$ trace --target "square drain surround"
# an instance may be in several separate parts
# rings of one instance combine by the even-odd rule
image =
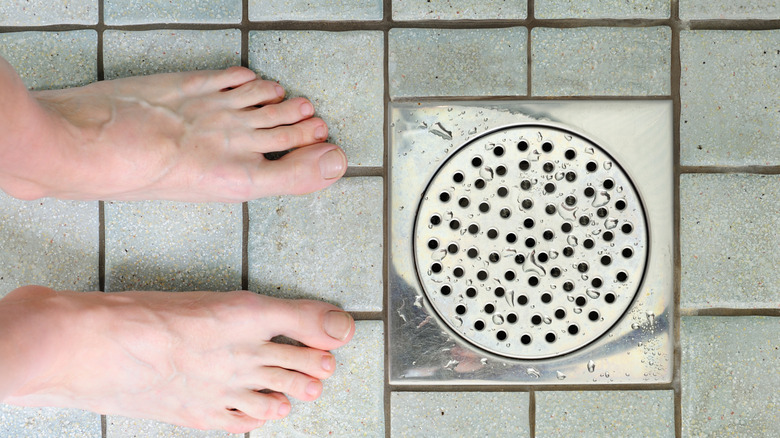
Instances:
[[[389,380],[393,385],[652,383],[666,383],[672,380],[673,346],[673,204],[672,103],[668,101],[548,101],[411,102],[391,103],[389,114],[390,173],[388,310]]]

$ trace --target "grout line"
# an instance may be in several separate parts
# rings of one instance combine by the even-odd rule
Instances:
[[[98,263],[99,291],[105,292],[105,228],[105,201],[98,201],[99,227],[99,259]],[[97,68],[97,80],[101,81],[105,79],[104,70],[103,41],[104,19],[104,0],[98,0],[98,22],[95,29],[97,36],[96,58]],[[107,415],[101,413],[100,417],[101,431],[101,438],[108,438],[107,425]]]
[[[527,75],[526,79],[527,81],[526,94],[529,98],[532,94],[532,72],[533,68],[532,45],[532,33],[535,14],[535,0],[528,0],[527,7],[527,17],[529,24],[526,28],[527,33],[526,48],[526,63]]]
[[[515,385],[511,382],[503,382],[494,384],[451,384],[444,386],[440,384],[414,385],[391,385],[391,391],[396,392],[512,392],[523,393],[535,391],[556,392],[591,391],[601,392],[620,391],[647,391],[670,390],[674,389],[672,383],[647,383],[613,384],[606,383],[588,384],[524,384]]]
[[[705,316],[728,317],[762,316],[776,317],[780,317],[780,308],[747,308],[743,309],[727,308],[680,308],[680,312],[681,316]]]
[[[249,273],[248,247],[249,223],[250,218],[249,213],[248,202],[244,202],[242,205],[242,229],[241,252],[241,290],[249,290],[249,281],[248,277]]]
[[[530,390],[529,393],[529,434],[530,438],[536,438],[536,390]]]
[[[383,158],[381,172],[383,179],[383,230],[382,234],[383,246],[383,267],[382,271],[383,281],[382,293],[383,293],[382,305],[383,310],[380,315],[383,320],[383,329],[384,343],[383,347],[384,361],[383,380],[384,392],[383,396],[385,424],[384,431],[385,438],[392,438],[392,394],[389,382],[389,365],[390,365],[388,320],[385,316],[389,310],[389,269],[390,264],[389,219],[389,202],[390,196],[389,173],[389,121],[390,117],[389,110],[390,99],[389,72],[389,29],[393,26],[392,19],[392,0],[384,0],[383,5],[383,22],[387,26],[383,31],[383,58],[382,62],[383,74],[383,108],[384,112],[383,135]]]
[[[349,178],[352,177],[385,177],[385,170],[383,166],[356,166],[354,167],[348,167],[343,177]],[[387,112],[386,108],[384,112]]]
[[[758,165],[740,166],[685,166],[681,165],[680,168],[682,174],[700,174],[704,173],[723,174],[744,173],[768,175],[773,175],[780,174],[780,166],[776,165],[762,166]]]
[[[420,102],[437,101],[474,101],[476,102],[485,100],[496,101],[518,101],[541,100],[563,100],[570,101],[574,100],[601,101],[637,101],[660,100],[667,100],[671,99],[671,95],[624,96],[613,95],[599,96],[590,95],[570,96],[543,96],[537,95],[533,96],[515,95],[511,95],[493,96],[425,96],[395,97],[391,100],[396,103],[406,103],[410,102],[415,103]]]

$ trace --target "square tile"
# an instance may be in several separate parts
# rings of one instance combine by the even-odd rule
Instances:
[[[225,291],[241,289],[241,247],[243,223],[242,208],[240,204],[195,204],[153,201],[141,202],[105,202],[105,249],[106,291],[144,290],[183,291],[200,290]]]
[[[37,26],[59,24],[81,24],[92,25],[98,23],[98,0],[63,1],[41,0],[5,0],[0,6],[0,26]]]
[[[591,19],[606,18],[624,19],[637,18],[649,19],[654,18],[661,19],[670,17],[670,0],[589,0],[585,1],[579,0],[536,0],[534,4],[535,18],[546,19],[579,18]]]
[[[123,25],[153,23],[237,23],[241,21],[242,13],[242,0],[224,0],[218,1],[204,0],[104,0],[104,12],[106,25]]]
[[[206,431],[172,425],[155,421],[130,418],[118,416],[107,416],[106,438],[125,438],[148,437],[183,438],[242,438],[244,434],[232,434],[222,431]]]
[[[780,116],[777,91],[780,87],[780,74],[778,67],[780,60],[780,30],[766,31],[682,31],[680,35],[680,54],[682,71],[680,89],[681,97],[680,160],[682,165],[726,165],[730,166],[753,165],[780,165],[780,142],[778,135]]]
[[[382,309],[383,216],[383,190],[381,177],[344,178],[325,190],[298,197],[289,196],[263,199],[249,202],[249,288],[254,291],[283,298],[306,298],[324,300],[351,311],[378,311]]]
[[[684,20],[717,19],[758,19],[763,20],[776,19],[780,18],[780,4],[775,0],[679,0],[679,7],[680,18]]]
[[[264,31],[250,33],[249,54],[249,67],[258,72],[263,78],[277,81],[286,89],[288,97],[302,96],[307,98],[313,103],[317,116],[323,118],[329,127],[329,141],[343,147],[351,166],[381,166],[383,158],[384,91],[382,62],[383,56],[383,37],[381,32]]]
[[[381,20],[383,16],[383,5],[382,0],[321,0],[314,2],[306,0],[249,0],[249,19],[253,21],[269,21],[290,20],[303,21],[326,20],[348,20],[352,21]]]
[[[674,402],[674,391],[588,391],[536,392],[536,437],[540,438],[581,436],[586,437],[604,436],[617,437],[675,437]]]
[[[442,96],[527,95],[526,55],[527,29],[522,27],[496,29],[391,29],[389,33],[389,84],[391,97]]]
[[[20,201],[0,193],[0,241],[4,242],[0,248],[0,297],[21,286],[33,284],[46,286],[61,290],[93,291],[98,289],[98,245],[99,233],[98,202],[59,201],[50,199],[43,199],[35,201]]]
[[[460,20],[493,19],[522,19],[527,17],[527,2],[523,0],[485,0],[481,1],[467,0],[446,0],[432,2],[428,0],[393,0],[392,15],[394,20]]]
[[[391,437],[476,436],[494,436],[517,437],[530,436],[529,413],[529,393],[469,392],[393,392],[391,396]]]
[[[680,202],[681,206],[680,235],[682,273],[681,286],[681,308],[725,307],[730,308],[780,308],[780,257],[777,250],[780,245],[780,186],[780,175],[718,174],[683,174],[680,181]]]
[[[682,404],[682,437],[719,436],[748,436],[761,437],[780,436],[780,410],[777,390],[778,376],[780,372],[780,317],[683,317],[680,334],[682,355],[681,366]]]
[[[669,95],[671,79],[671,30],[667,27],[635,28],[619,28],[589,27],[560,29],[546,28],[535,28],[532,32],[532,94],[537,96],[626,95]]]
[[[0,33],[0,55],[10,63],[22,78],[26,86],[33,90],[42,90],[64,88],[88,84],[97,80],[97,33],[92,30],[80,30],[78,31],[50,32],[32,32]]]
[[[236,29],[214,31],[176,30],[135,31],[133,32],[109,30],[104,32],[104,70],[106,79],[158,73],[211,69],[221,69],[240,64],[241,32]]]
[[[29,408],[0,404],[0,430],[4,436],[19,438],[55,437],[68,438],[102,438],[100,414],[74,409],[40,408]]]
[[[331,436],[337,437],[358,436],[381,437],[385,435],[384,409],[384,344],[383,323],[379,321],[357,321],[355,335],[348,344],[332,352],[337,362],[335,374],[325,381],[323,393],[320,398],[312,402],[302,402],[292,399],[292,411],[285,419],[266,423],[262,428],[251,433],[251,438]]]

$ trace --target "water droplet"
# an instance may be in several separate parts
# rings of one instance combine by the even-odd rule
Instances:
[[[587,274],[582,274],[581,277],[582,280],[585,281],[589,279],[587,278],[589,278]]]
[[[502,257],[514,257],[517,253],[517,252],[514,248],[506,247],[508,248],[504,248],[501,254]]]
[[[492,150],[496,145],[495,143],[488,143],[486,144],[485,145],[485,150],[488,151]]]
[[[486,365],[487,363],[487,358],[482,358],[481,357],[480,362],[482,365]]]
[[[603,164],[604,169],[606,170],[610,170],[612,168],[613,164],[611,161],[605,161]]]
[[[622,193],[624,189],[623,186],[618,186],[616,190],[618,193]]]
[[[446,111],[450,112],[454,110],[453,109],[452,107],[448,107],[448,110]]]
[[[544,320],[545,324],[549,324],[548,325],[552,323],[552,319],[548,316],[544,316]]]
[[[420,122],[420,126],[419,124],[418,129],[427,129],[428,127],[427,123],[423,122]]]
[[[586,293],[590,298],[594,299],[598,299],[600,296],[600,292],[597,291],[593,289],[588,289],[587,288]]]
[[[577,314],[581,314],[583,310],[583,309],[579,307],[575,307],[573,310],[574,313]]]
[[[462,326],[463,322],[463,320],[462,319],[458,317],[454,317],[455,325],[458,327]]]
[[[604,374],[605,377],[608,378],[610,377],[610,375],[608,371],[607,370]]]
[[[565,176],[564,172],[558,172],[555,174],[555,178],[557,181],[561,181],[564,177]]]
[[[558,258],[559,254],[557,251],[550,251],[549,255],[551,259],[553,259],[554,260]]]
[[[589,372],[593,373],[595,370],[595,362],[592,360],[590,360],[587,364],[587,368]]]
[[[615,218],[610,217],[605,220],[604,225],[606,229],[610,230],[615,228],[618,224],[618,220]]]
[[[536,378],[540,378],[541,377],[541,373],[536,369],[532,367],[528,368],[527,367],[526,373],[531,376]]]
[[[534,149],[528,158],[528,160],[533,161],[539,161],[540,159],[540,154],[536,149],[535,151]]]
[[[632,323],[631,326],[632,329],[637,330],[641,327],[639,323]]]
[[[567,376],[563,373],[560,371],[556,371],[557,379],[560,380],[564,380]]]
[[[447,250],[445,249],[441,249],[434,251],[431,256],[431,258],[435,261],[441,261],[447,254]]]
[[[575,299],[574,296],[570,295],[567,296],[568,301],[573,302],[574,302]]]
[[[492,168],[488,166],[484,166],[486,167],[481,168],[479,172],[479,175],[484,179],[488,181],[492,180],[494,176],[494,172]]]
[[[448,361],[444,368],[450,369],[455,366],[459,364],[459,361],[455,360],[452,360]]]
[[[429,132],[438,136],[446,140],[452,140],[452,132],[443,127],[443,126],[439,121],[429,128]]]
[[[593,208],[594,207],[601,207],[609,203],[611,197],[609,193],[605,191],[600,191],[598,192],[597,192],[592,203]]]
[[[639,347],[642,347],[644,345],[643,342],[640,341],[638,344]]]
[[[576,246],[578,245],[578,241],[577,237],[573,235],[569,235],[567,238],[567,243],[571,246]]]
[[[475,127],[473,128],[468,131],[468,135],[472,135],[477,133],[477,128]]]
[[[652,326],[654,325],[655,315],[653,312],[649,311],[646,312],[646,317],[648,321],[648,323]]]
[[[494,324],[499,325],[503,324],[504,322],[504,320],[503,316],[495,314],[492,319]]]
[[[537,138],[540,143],[543,139],[543,136],[541,132],[538,132],[537,134]]]
[[[564,138],[568,141],[571,141],[572,140],[572,136],[567,134],[565,136],[564,134]]]
[[[594,148],[589,146],[585,148],[585,152],[589,154],[593,155],[595,152]]]

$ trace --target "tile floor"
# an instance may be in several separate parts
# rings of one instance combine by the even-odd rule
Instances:
[[[251,437],[282,436],[780,436],[780,339],[779,215],[780,200],[780,3],[773,0],[502,0],[352,0],[309,2],[294,0],[149,0],[9,0],[0,5],[0,54],[15,66],[31,89],[53,89],[132,75],[243,64],[283,84],[290,94],[308,96],[331,128],[331,141],[343,146],[351,160],[350,176],[326,191],[299,198],[272,198],[241,205],[193,205],[158,202],[22,202],[0,195],[0,295],[30,282],[78,290],[148,288],[163,290],[246,288],[271,295],[320,298],[347,308],[359,319],[356,340],[336,354],[340,371],[327,383],[324,398],[312,404],[296,403],[291,417],[253,433]],[[383,274],[386,243],[383,235],[385,111],[388,101],[454,97],[495,98],[564,98],[669,99],[674,101],[679,195],[677,240],[679,344],[673,382],[653,387],[533,388],[487,388],[448,392],[387,387],[384,373]],[[0,436],[29,437],[224,437],[225,433],[196,431],[152,422],[59,409],[24,409],[4,405],[0,407]]]

